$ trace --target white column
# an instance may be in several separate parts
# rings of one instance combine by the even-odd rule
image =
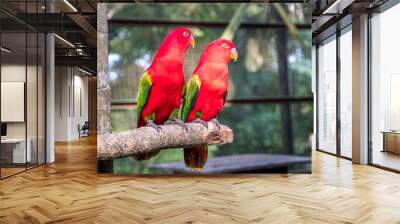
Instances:
[[[46,87],[47,85],[46,94],[46,101],[47,105],[46,112],[47,117],[46,118],[46,146],[47,144],[46,153],[46,163],[51,163],[55,161],[55,147],[54,143],[55,129],[55,68],[55,55],[54,51],[55,46],[54,41],[54,34],[47,34],[46,39],[46,50],[47,48],[46,57],[47,65],[46,72],[47,76],[46,77]]]
[[[363,164],[368,164],[368,38],[368,15],[362,15],[354,19],[353,18],[352,31],[352,48],[353,52],[352,59],[352,71],[353,75],[352,84],[352,93],[353,97],[352,102],[352,159],[354,163]]]

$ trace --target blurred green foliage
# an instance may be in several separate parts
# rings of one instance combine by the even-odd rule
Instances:
[[[228,99],[246,99],[266,97],[281,97],[281,93],[278,67],[277,36],[278,29],[240,28],[233,41],[237,46],[239,53],[239,60],[229,65],[230,78],[229,83]],[[153,56],[166,34],[174,27],[172,26],[118,26],[111,23],[109,27],[109,66],[112,83],[112,101],[135,101],[138,83],[140,77],[151,62]],[[227,104],[219,117],[220,122],[229,126],[234,130],[234,143],[221,146],[212,146],[208,157],[237,154],[252,153],[289,153],[283,151],[281,111],[280,104]],[[238,5],[234,4],[125,4],[109,4],[109,18],[148,20],[185,20],[219,22],[229,22]],[[302,29],[300,34],[307,46],[302,46],[298,41],[289,35],[287,44],[288,50],[288,68],[290,96],[312,96],[311,89],[311,29]],[[309,140],[313,127],[313,102],[291,103],[291,114],[294,148],[290,153],[309,156],[310,152],[310,144]],[[155,163],[163,163],[183,160],[183,153],[181,149],[163,151],[157,156],[145,162],[137,162],[130,158],[114,160],[114,173],[151,173],[149,165]],[[189,49],[185,58],[184,73],[188,78],[191,74],[205,45],[222,34],[224,28],[202,27],[190,27],[196,39],[196,49]],[[251,22],[274,23],[279,21],[271,4],[250,4],[242,21]],[[111,117],[113,132],[128,130],[136,127],[136,114],[134,109],[113,107]],[[285,4],[289,16],[294,23],[311,24],[311,11],[306,4]]]

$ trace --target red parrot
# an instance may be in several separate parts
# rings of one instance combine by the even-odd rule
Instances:
[[[195,41],[189,28],[176,28],[168,34],[161,44],[155,55],[151,64],[140,79],[137,97],[137,114],[138,120],[137,127],[149,126],[159,131],[160,127],[158,126],[170,119],[181,125],[185,124],[179,119],[178,114],[181,102],[182,94],[184,87],[184,80],[183,65],[185,53],[190,44],[194,48]],[[152,153],[141,154],[134,157],[137,160],[145,160],[156,155],[159,151]]]
[[[182,107],[181,120],[188,122],[195,122],[203,124],[208,129],[207,121],[213,121],[219,129],[219,123],[216,118],[223,108],[227,94],[228,84],[228,63],[232,60],[236,61],[238,56],[237,48],[230,40],[224,39],[217,39],[208,44],[202,54],[201,54],[199,62],[186,86],[183,104]],[[207,146],[196,146],[198,147],[184,149],[184,158],[186,166],[195,170],[199,170],[202,169],[207,160],[208,154]]]

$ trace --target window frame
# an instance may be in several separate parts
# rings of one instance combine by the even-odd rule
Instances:
[[[351,161],[352,158],[342,155],[341,144],[341,128],[340,107],[341,101],[340,96],[341,72],[340,59],[341,61],[340,48],[341,36],[348,32],[351,32],[352,28],[352,21],[341,27],[337,27],[336,31],[323,39],[319,40],[316,45],[316,69],[315,73],[316,75],[315,79],[316,85],[316,116],[316,139],[316,151],[322,152],[328,154]],[[322,43],[330,42],[331,41],[336,41],[336,76],[336,152],[334,153],[328,151],[320,148],[319,137],[319,113],[320,109],[319,100],[319,89],[320,85],[319,80],[319,49]],[[346,17],[342,19],[348,21]]]

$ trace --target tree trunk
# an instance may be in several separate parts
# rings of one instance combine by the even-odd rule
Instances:
[[[107,3],[98,4],[97,21],[97,36],[98,34],[97,44],[98,48],[97,49],[97,114],[98,122],[97,120],[98,127],[97,129],[100,134],[109,133],[111,132],[110,118],[111,106],[111,102],[110,79],[108,73],[108,32],[107,9]]]
[[[101,138],[101,135],[111,133],[111,126],[110,122],[111,118],[111,100],[110,81],[108,73],[108,32],[107,9],[107,3],[99,3],[97,12],[97,80],[97,125],[98,139]],[[99,169],[99,172],[106,173],[113,172],[113,161],[111,160],[98,161],[98,167],[103,169]],[[99,140],[96,147],[99,148]]]

